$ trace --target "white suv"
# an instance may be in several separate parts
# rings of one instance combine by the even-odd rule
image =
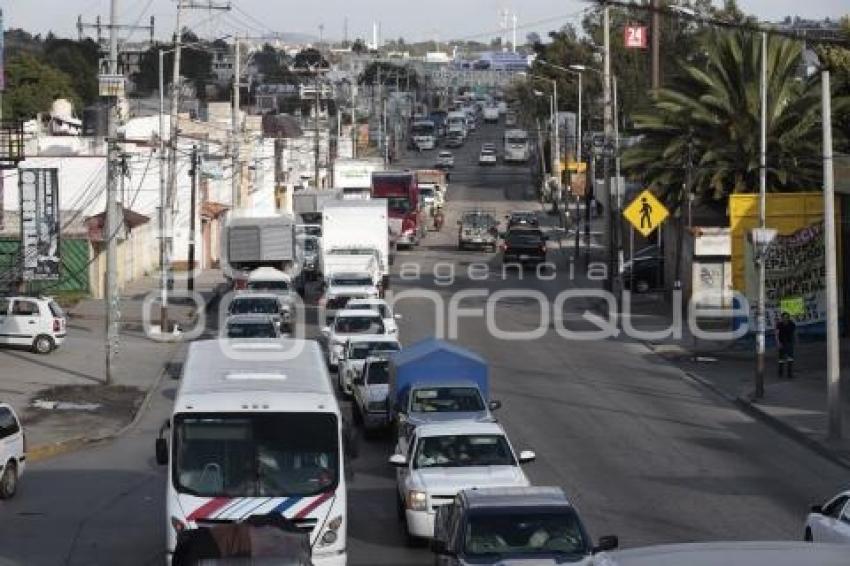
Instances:
[[[18,480],[25,468],[25,452],[26,448],[24,434],[20,421],[10,405],[0,402],[0,499],[8,499],[15,495]]]
[[[446,421],[446,422],[422,425],[416,428],[407,444],[398,446],[395,454],[388,460],[397,470],[398,502],[399,517],[404,518],[409,542],[413,542],[417,539],[433,537],[436,511],[440,506],[452,503],[460,490],[482,487],[524,487],[530,484],[520,465],[535,460],[535,454],[531,451],[515,452],[500,424],[471,421]]]
[[[0,345],[30,346],[34,352],[41,354],[47,354],[62,344],[66,336],[66,317],[60,306],[52,298],[44,297],[12,296],[0,298]]]

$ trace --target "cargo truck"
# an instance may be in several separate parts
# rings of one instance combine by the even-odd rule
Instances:
[[[282,272],[290,277],[295,288],[302,292],[304,288],[299,250],[296,245],[295,229],[296,225],[294,217],[288,214],[256,215],[248,211],[236,211],[228,214],[221,237],[221,263],[224,274],[233,289],[244,289],[247,285],[249,276],[252,271],[264,267],[272,268]]]
[[[340,198],[347,200],[369,199],[371,191],[371,176],[373,172],[384,170],[384,163],[382,158],[358,158],[356,159],[339,159],[334,161],[333,178],[334,185],[340,193]]]
[[[322,272],[326,278],[339,272],[368,274],[376,286],[384,290],[388,288],[390,268],[389,219],[386,199],[373,199],[366,201],[333,201],[325,204],[322,215],[323,233],[321,241],[321,250]]]
[[[418,245],[419,241],[424,237],[427,229],[425,215],[422,214],[418,188],[415,173],[411,172],[381,172],[372,174],[372,199],[386,199],[388,208],[389,226],[391,237],[396,244],[412,247]]]

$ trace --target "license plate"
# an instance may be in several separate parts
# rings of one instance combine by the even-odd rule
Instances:
[[[530,259],[530,256],[526,254],[521,254],[519,257],[520,260],[525,260]]]

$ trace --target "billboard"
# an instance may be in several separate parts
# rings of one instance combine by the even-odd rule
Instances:
[[[58,171],[55,167],[47,169],[20,169],[19,179],[21,222],[21,253],[22,279],[27,280],[58,280],[60,264],[59,243],[60,229],[58,183]]]
[[[768,329],[772,328],[784,305],[794,305],[791,314],[797,325],[799,334],[822,334],[825,328],[825,277],[823,193],[768,193],[766,203],[766,226],[778,230],[778,236],[768,250],[766,257],[766,321]],[[758,194],[737,194],[729,197],[730,228],[732,237],[732,270],[733,288],[746,294],[752,310],[757,304],[758,280],[753,247],[748,238],[748,233],[758,226]],[[755,312],[751,312],[751,328],[755,328]],[[841,226],[841,218],[836,210],[836,225]],[[842,267],[839,263],[839,281],[843,281],[841,275]]]

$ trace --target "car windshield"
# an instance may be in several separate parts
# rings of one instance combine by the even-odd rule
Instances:
[[[389,367],[388,362],[373,362],[369,364],[367,379],[366,380],[368,384],[372,385],[389,384]]]
[[[278,301],[273,298],[265,298],[247,297],[245,298],[238,298],[233,300],[230,305],[230,314],[279,314],[279,308]]]
[[[495,224],[494,218],[488,215],[476,214],[471,214],[463,217],[463,224],[469,227],[480,228],[488,228]]]
[[[420,440],[417,447],[414,463],[414,468],[489,466],[509,466],[516,465],[515,459],[504,435],[498,434],[486,435],[454,435],[425,437]]]
[[[420,188],[420,196],[424,199],[433,199],[434,197],[434,190],[431,188]]]
[[[399,344],[392,342],[359,342],[351,345],[349,359],[361,360],[365,359],[375,352],[384,351],[386,352],[399,350]]]
[[[496,510],[471,514],[464,535],[464,553],[473,557],[495,554],[505,557],[518,557],[542,555],[564,555],[573,556],[578,560],[589,553],[591,548],[575,512],[569,508],[549,511],[529,512],[518,510]]]
[[[508,137],[507,139],[507,143],[512,144],[525,144],[527,143],[527,139],[523,137]]]
[[[318,245],[317,240],[311,238],[309,239],[304,239],[302,242],[302,246],[303,250],[312,252],[318,250]]]
[[[248,282],[247,287],[249,290],[260,291],[288,291],[290,287],[288,282],[284,280],[254,280]]]
[[[308,496],[332,490],[338,484],[339,468],[338,420],[333,413],[272,413],[262,414],[242,413],[198,414],[175,415],[173,480],[177,491],[200,497],[263,497]]]
[[[389,307],[386,305],[378,303],[361,303],[359,304],[349,305],[348,304],[346,308],[350,310],[365,310],[374,312],[378,313],[383,319],[390,318]]]
[[[343,317],[338,317],[335,322],[335,332],[342,334],[384,334],[384,329],[383,324],[380,318],[374,317],[347,316]]]
[[[277,337],[277,332],[274,324],[270,322],[236,322],[227,325],[227,338],[273,338]]]
[[[414,391],[411,406],[411,412],[479,412],[484,410],[484,406],[479,389],[472,387],[438,387],[418,389]]]
[[[411,208],[410,201],[408,197],[391,197],[387,197],[388,209],[392,212],[403,214],[405,214],[409,212]]]
[[[56,318],[64,318],[65,314],[63,310],[57,302],[50,300],[48,306],[52,314]],[[4,312],[1,309],[0,312]]]
[[[543,243],[543,239],[539,234],[533,233],[515,233],[508,233],[506,240],[509,245],[518,246],[526,246],[530,247],[541,246]]]
[[[337,277],[333,278],[332,282],[332,286],[372,286],[372,280],[367,277],[358,277],[354,276],[352,277]]]
[[[453,155],[449,152],[442,152],[438,155],[442,158],[451,158],[452,156]]]

